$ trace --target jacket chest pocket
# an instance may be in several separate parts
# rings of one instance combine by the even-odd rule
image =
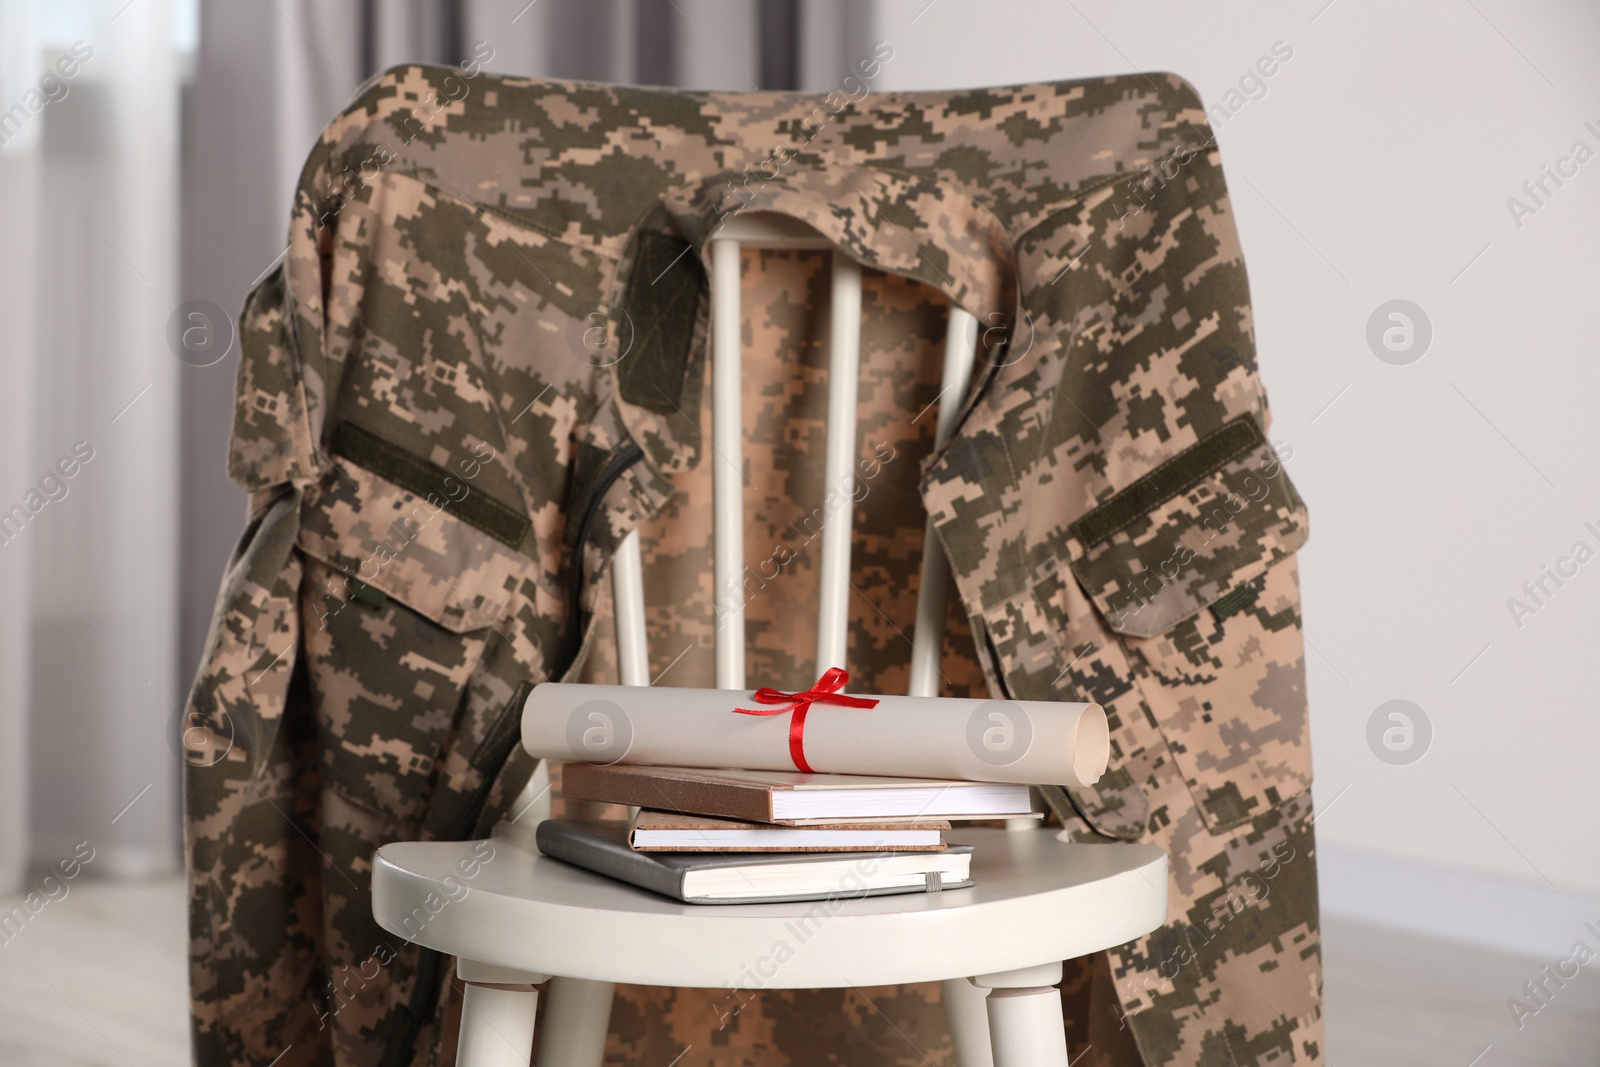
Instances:
[[[489,640],[504,626],[514,592],[533,563],[508,541],[518,533],[504,505],[462,507],[475,491],[469,481],[433,467],[436,485],[424,484],[422,467],[402,485],[342,458],[336,471],[304,505],[298,545],[306,561],[302,603],[305,660],[324,784],[358,805],[403,823],[420,818],[440,755]],[[498,525],[469,521],[480,514],[498,515]]]
[[[1074,521],[1068,532],[1071,573],[1125,650],[1135,683],[1210,829],[1220,831],[1257,815],[1309,787],[1311,778],[1297,572],[1293,556],[1309,534],[1305,505],[1252,417],[1241,415]]]

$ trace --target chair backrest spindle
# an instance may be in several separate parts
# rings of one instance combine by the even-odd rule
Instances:
[[[619,547],[613,565],[613,587],[620,684],[632,686],[649,686],[650,680],[643,589],[642,562],[639,533],[636,529],[629,533]]]
[[[742,426],[740,374],[741,325],[741,295],[740,240],[726,235],[712,241],[711,313],[712,325],[712,423],[714,538],[714,600],[717,619],[716,646],[716,686],[725,689],[745,689],[745,668]]]
[[[743,446],[741,380],[741,247],[833,250],[824,493],[839,492],[845,501],[836,511],[827,511],[822,533],[816,671],[846,666],[853,524],[861,325],[862,267],[809,227],[782,217],[754,215],[732,218],[711,242],[711,329],[714,595],[716,616],[716,686],[725,689],[745,689]],[[943,550],[930,523],[925,533],[908,694],[935,697],[939,691],[939,662],[948,592]],[[621,684],[649,685],[640,539],[635,530],[621,544],[612,571]],[[948,441],[971,379],[976,348],[976,323],[972,315],[952,305],[949,316],[934,446],[941,449]]]
[[[846,668],[855,477],[858,387],[860,372],[861,300],[862,272],[859,263],[837,250],[832,255],[829,373],[824,465],[824,525],[822,531],[816,665],[818,675],[831,667]],[[827,499],[837,491],[844,499],[835,511],[827,508]]]

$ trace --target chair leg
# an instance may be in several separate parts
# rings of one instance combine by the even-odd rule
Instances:
[[[465,986],[457,1060],[458,1067],[527,1067],[531,1059],[538,994],[534,987],[489,985],[468,982]]]
[[[1069,1067],[1060,991],[1055,986],[1062,978],[1062,965],[1056,963],[1022,970],[984,975],[971,979],[973,985],[990,990],[986,1003],[992,1046],[994,1067]]]
[[[952,1035],[957,1067],[994,1067],[986,999],[987,991],[976,987],[967,979],[954,979],[941,983],[944,1003]]]
[[[614,992],[613,983],[558,977],[552,979],[548,988],[544,1020],[539,1041],[538,1067],[601,1067]]]
[[[1060,993],[1054,986],[1015,989],[997,989],[990,992],[987,1002],[995,1067],[1067,1067],[1068,1061]]]

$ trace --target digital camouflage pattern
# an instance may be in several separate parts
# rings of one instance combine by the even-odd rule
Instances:
[[[467,69],[400,67],[373,80],[325,131],[301,176],[285,260],[248,299],[230,473],[251,495],[250,519],[225,579],[186,725],[194,1050],[200,1064],[452,1064],[460,996],[453,968],[374,924],[369,905],[372,852],[388,840],[486,838],[534,770],[515,738],[526,687],[545,679],[616,680],[605,565],[630,529],[642,531],[652,674],[661,685],[711,685],[718,604],[746,601],[750,677],[789,689],[812,681],[818,531],[843,506],[854,508],[851,688],[864,692],[905,689],[925,515],[932,515],[955,577],[942,669],[945,694],[1099,701],[1113,722],[1113,768],[1094,790],[1043,790],[1064,825],[1084,840],[1150,840],[1170,853],[1169,922],[1150,936],[1068,967],[1063,1000],[1074,1063],[1170,1066],[1321,1063],[1320,965],[1296,552],[1307,518],[1267,430],[1244,267],[1215,148],[1195,91],[1173,75],[1135,75],[987,90],[877,94],[870,83],[893,52],[880,45],[846,93],[689,93],[506,78]],[[723,217],[741,210],[781,212],[814,226],[865,267],[856,499],[822,484],[828,256],[805,251],[744,253],[746,579],[741,589],[712,589],[705,278],[707,240]],[[811,991],[618,989],[606,1061],[695,1065],[952,1062],[938,986]],[[951,302],[980,317],[980,362],[954,440],[932,455],[945,322]]]

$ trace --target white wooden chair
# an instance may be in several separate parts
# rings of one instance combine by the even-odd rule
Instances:
[[[1060,994],[1061,962],[1140,937],[1166,918],[1167,860],[1153,845],[1072,844],[1028,819],[1003,829],[956,829],[949,839],[975,845],[972,889],[829,902],[732,906],[685,905],[540,856],[532,842],[532,827],[548,809],[548,778],[541,768],[514,809],[524,814],[493,838],[496,859],[484,864],[481,842],[396,842],[378,850],[373,875],[373,915],[386,930],[458,958],[458,974],[466,986],[458,1056],[461,1067],[528,1067],[533,1042],[537,986],[549,981],[539,1067],[599,1067],[615,983],[723,988],[736,1011],[743,989],[851,987],[941,981],[961,1067],[1067,1067]],[[737,588],[744,568],[740,372],[740,247],[834,249],[819,233],[781,216],[744,215],[728,220],[712,243],[711,295],[715,589]],[[834,250],[825,485],[852,485],[859,367],[861,267]],[[845,664],[852,514],[845,508],[822,529],[817,671]],[[649,684],[641,555],[637,532],[625,539],[612,565],[621,682]],[[931,526],[925,536],[909,695],[934,698],[947,593],[941,549]],[[967,389],[977,346],[973,316],[951,308],[935,447],[945,445]],[[735,597],[716,633],[717,687],[745,690],[744,604]]]

